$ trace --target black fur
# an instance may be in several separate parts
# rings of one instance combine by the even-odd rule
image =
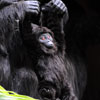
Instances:
[[[32,62],[29,57],[26,50],[24,45],[23,44],[23,43],[19,29],[19,19],[20,21],[24,20],[26,13],[26,9],[27,9],[25,5],[21,2],[9,4],[10,5],[5,5],[7,2],[3,0],[0,0],[0,4],[2,4],[2,9],[0,9],[0,44],[0,85],[4,86],[4,88],[11,90],[13,90],[21,94],[25,94],[31,96],[37,95],[36,94],[36,90],[38,82],[37,77],[32,69],[33,65]],[[10,2],[15,2],[18,0],[7,0]],[[18,82],[16,82],[16,75],[18,75]]]
[[[27,33],[27,30],[23,32],[23,39],[26,46],[29,54],[30,56],[33,60],[34,66],[34,70],[36,74],[38,77],[39,84],[38,91],[42,99],[49,100],[57,99],[66,100],[79,100],[81,99],[85,88],[86,82],[86,73],[85,66],[82,60],[82,59],[77,57],[76,59],[72,58],[70,55],[65,53],[65,48],[66,50],[65,43],[64,34],[62,26],[63,22],[62,23],[62,18],[57,16],[53,13],[48,13],[47,16],[43,16],[44,21],[43,24],[51,29],[54,33],[53,33],[48,29],[43,27],[35,26],[37,25],[32,25],[32,34],[31,31]],[[55,47],[50,49],[51,48],[46,48],[45,46],[40,43],[39,43],[38,39],[39,35],[46,32],[47,33],[51,32],[53,34],[52,36],[54,40]],[[48,20],[52,19],[54,23],[52,24],[48,23]],[[53,16],[57,17],[55,21]],[[82,80],[82,84],[81,82]]]
[[[0,30],[0,84],[6,88],[6,89],[13,90],[18,93],[27,95],[38,98],[38,94],[39,93],[42,99],[53,99],[72,100],[76,100],[80,99],[81,96],[85,86],[86,78],[84,69],[84,65],[80,59],[82,58],[77,58],[77,62],[67,54],[65,54],[65,48],[66,50],[65,44],[63,28],[63,21],[62,16],[58,17],[59,16],[51,13],[51,12],[44,16],[43,17],[43,25],[49,28],[53,31],[55,37],[52,38],[54,38],[55,48],[49,49],[44,46],[39,44],[36,38],[38,32],[42,32],[36,29],[36,33],[34,29],[33,32],[28,29],[28,32],[26,30],[28,27],[26,22],[19,26],[19,20],[23,21],[24,17],[25,17],[26,7],[21,3],[15,4],[17,3],[11,4],[8,3],[6,6],[2,4],[2,0],[1,1],[2,6],[0,9],[0,25],[1,23]],[[30,36],[26,41],[25,37],[25,34],[29,32],[33,33],[32,40],[31,42]],[[49,14],[54,21],[54,26],[58,29],[53,29],[54,27],[53,26],[48,24],[50,20],[49,18]],[[21,28],[21,34],[20,32],[19,28],[20,30]],[[30,29],[30,24],[29,27]],[[41,27],[40,30],[42,29]]]

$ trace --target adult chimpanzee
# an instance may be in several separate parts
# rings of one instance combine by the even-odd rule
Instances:
[[[39,2],[37,0],[31,1],[12,0],[0,0],[0,85],[4,86],[7,89],[14,90],[14,85],[19,85],[20,79],[19,82],[17,84],[13,84],[14,76],[13,76],[18,69],[24,67],[28,69],[23,71],[24,72],[22,73],[26,75],[20,76],[22,79],[23,80],[25,79],[29,81],[25,81],[27,82],[22,84],[23,87],[21,87],[20,92],[17,88],[16,92],[26,94],[32,96],[36,95],[33,93],[37,93],[35,91],[34,85],[36,88],[37,82],[37,78],[35,74],[32,70],[33,65],[32,65],[31,61],[28,56],[22,41],[19,29],[19,26],[18,21],[22,21],[26,15],[32,13],[33,15],[37,15],[39,12]],[[30,81],[31,79],[31,83]],[[30,84],[32,85],[29,85]]]

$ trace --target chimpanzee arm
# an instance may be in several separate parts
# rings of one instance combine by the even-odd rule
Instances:
[[[68,11],[66,6],[63,2],[62,0],[51,0],[49,3],[49,4],[53,10],[53,12],[54,12],[59,15],[62,15],[62,18],[64,21],[65,24],[67,22],[69,18]]]
[[[0,47],[2,44],[5,48],[5,45],[3,44],[7,44],[5,42],[5,38],[8,45],[9,44],[8,40],[9,42],[8,38],[11,38],[13,34],[14,34],[16,30],[15,31],[16,25],[16,21],[18,21],[23,20],[26,14],[29,13],[30,15],[30,13],[34,14],[38,14],[39,12],[39,2],[37,0],[31,1],[24,1],[14,2],[14,0],[9,0],[7,1],[12,1],[12,4],[9,5],[4,7],[1,9],[0,10]],[[3,0],[0,0],[0,4],[3,4]],[[3,52],[1,46],[0,49],[3,53],[4,51]],[[8,3],[5,1],[7,0],[4,0],[5,3],[4,4]],[[5,53],[6,55],[6,52]]]
[[[24,18],[25,14],[25,13],[29,13],[38,14],[39,12],[39,2],[36,0],[32,1],[25,1],[13,2],[11,5],[7,6],[0,10],[0,16],[3,16],[5,18],[9,17],[11,19],[12,18],[16,18],[14,19],[18,18],[19,19]]]
[[[53,12],[55,16],[60,16],[61,18],[62,19],[63,19],[64,24],[67,23],[67,22],[69,18],[68,10],[66,6],[62,1],[63,0],[51,0],[49,3],[45,4],[42,8],[43,11],[47,12],[51,10],[50,14],[51,13]],[[55,19],[55,18],[54,17],[54,19]]]
[[[62,49],[65,49],[64,43],[65,45],[64,41],[65,43],[64,38],[64,27],[67,22],[68,18],[69,18],[68,13],[68,11],[66,5],[60,0],[51,0],[51,1],[42,7],[43,14],[42,23],[43,21],[43,26],[45,26],[52,30],[54,33],[55,38],[58,44],[59,51],[65,51]]]
[[[39,12],[39,2],[36,0],[32,1],[20,1],[15,3],[15,2],[12,4],[1,9],[0,12],[0,25],[1,23],[0,29],[0,33],[4,32],[3,33],[3,34],[7,32],[9,26],[9,28],[10,28],[14,26],[15,21],[18,20],[23,20],[25,16],[27,13],[32,14],[33,14],[37,15]],[[5,30],[5,32],[1,31],[4,30]],[[13,26],[11,26],[12,24]]]

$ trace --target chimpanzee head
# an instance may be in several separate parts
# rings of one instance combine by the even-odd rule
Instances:
[[[54,53],[58,50],[57,49],[56,42],[55,41],[53,32],[50,31],[50,30],[45,27],[41,27],[37,25],[33,24],[31,24],[32,28],[32,38],[31,36],[33,43],[33,45],[37,51],[41,52],[41,50],[45,53],[47,54]]]

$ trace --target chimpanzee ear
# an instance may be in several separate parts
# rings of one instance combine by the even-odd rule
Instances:
[[[31,23],[31,26],[33,31],[37,29],[39,26],[35,24]]]

